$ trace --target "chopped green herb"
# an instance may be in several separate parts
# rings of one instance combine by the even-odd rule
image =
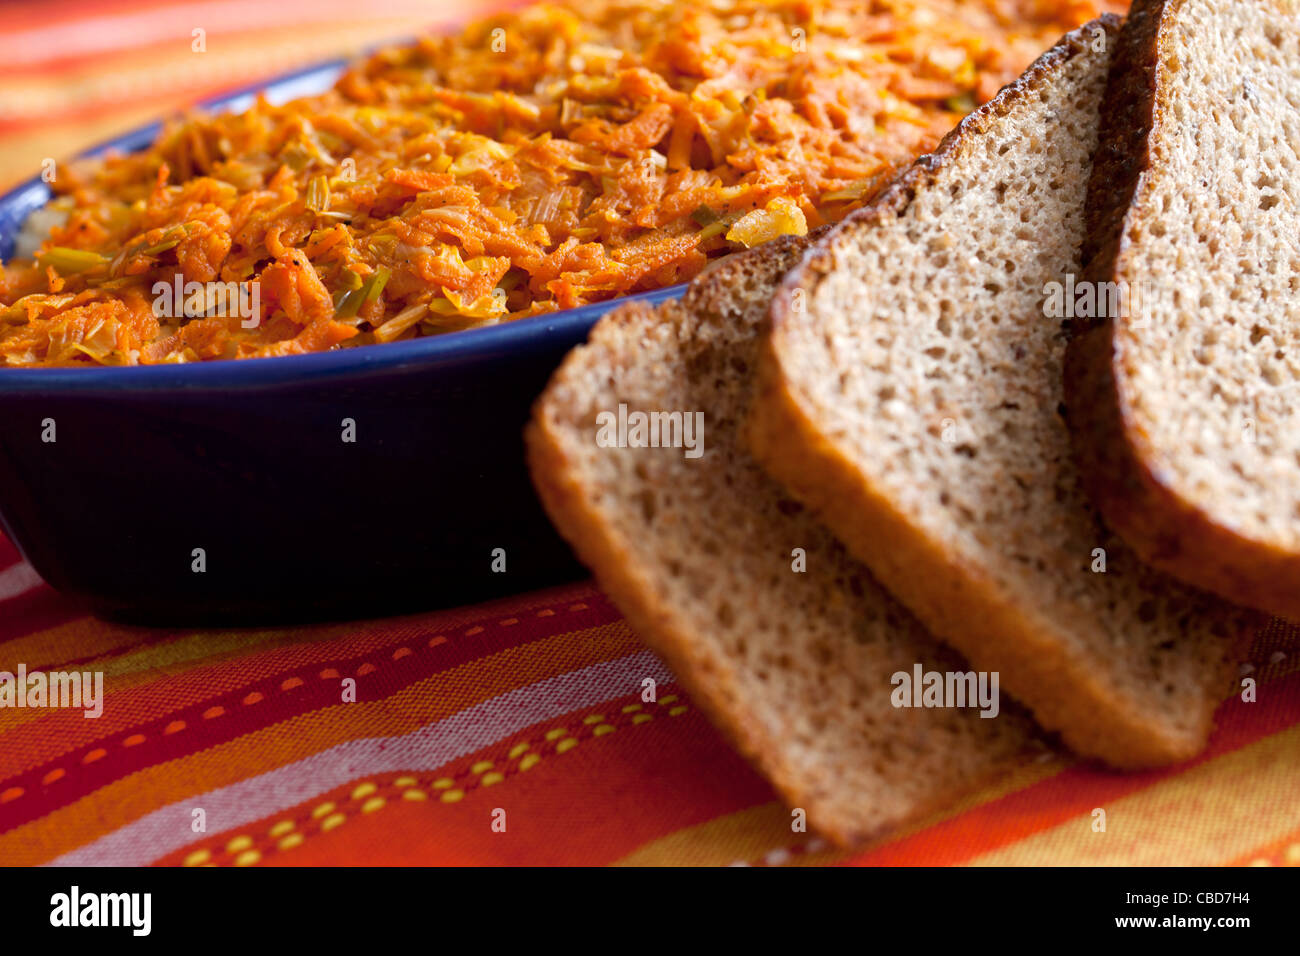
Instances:
[[[339,319],[350,319],[356,317],[359,310],[365,299],[365,289],[345,290],[341,295],[335,297],[335,317]]]
[[[77,274],[104,265],[110,261],[109,257],[96,252],[65,247],[52,247],[38,257],[41,265],[51,266],[60,273]]]
[[[170,239],[145,248],[141,250],[142,254],[152,256],[171,249],[179,245],[180,239]]]
[[[365,282],[364,290],[365,302],[373,302],[379,298],[391,275],[391,271],[388,267],[382,266]]]
[[[720,217],[714,210],[705,205],[701,205],[692,212],[692,217],[700,226],[708,226],[718,221]]]

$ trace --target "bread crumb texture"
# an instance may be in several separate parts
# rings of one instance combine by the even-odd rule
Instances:
[[[1225,682],[1228,649],[1244,625],[1219,603],[1148,569],[1103,526],[1082,492],[1062,411],[1064,337],[1059,320],[1044,315],[1045,288],[1080,270],[1083,209],[1113,36],[1094,24],[1045,57],[1020,82],[960,127],[937,155],[856,219],[839,228],[787,284],[771,349],[779,379],[816,434],[806,448],[827,447],[837,475],[807,495],[831,526],[931,628],[986,669],[1002,670],[1003,688],[1028,703],[1042,722],[1082,752],[1129,767],[1190,757],[1203,743]],[[907,529],[886,544],[870,524],[883,518]],[[797,485],[801,471],[773,458],[773,470]]]
[[[1149,164],[1127,216],[1115,277],[1141,290],[1144,308],[1115,324],[1116,385],[1128,415],[1128,427],[1148,465],[1166,487],[1238,534],[1289,552],[1300,552],[1300,7],[1284,0],[1189,0],[1165,8],[1162,16],[1154,126],[1148,138]]]
[[[927,670],[964,671],[969,666],[932,639],[813,518],[756,464],[739,435],[748,410],[759,337],[775,284],[803,250],[803,243],[780,240],[731,260],[693,286],[683,301],[658,307],[626,306],[597,324],[587,345],[573,352],[539,401],[529,438],[534,477],[552,516],[646,642],[663,655],[722,730],[770,778],[789,804],[807,810],[809,825],[843,844],[867,838],[942,805],[992,774],[1031,743],[1031,722],[1006,701],[998,718],[980,718],[975,709],[894,709],[890,676],[920,662]],[[596,416],[622,403],[631,411],[704,411],[704,454],[693,461],[675,449],[598,447]],[[796,548],[806,556],[806,571],[795,571]]]

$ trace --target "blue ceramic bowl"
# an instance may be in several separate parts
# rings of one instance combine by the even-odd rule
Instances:
[[[531,404],[562,357],[614,303],[604,303],[506,324],[397,343],[308,355],[175,366],[68,369],[0,369],[0,525],[47,582],[101,614],[158,623],[269,622],[380,614],[465,603],[571,578],[583,572],[541,511],[526,472],[521,434]],[[277,101],[324,90],[343,67],[331,62],[203,104],[212,109],[245,109],[260,90]],[[0,198],[0,257],[8,258],[25,217],[51,198],[47,185],[35,178]],[[140,150],[151,144],[161,126],[155,123],[89,152]],[[355,443],[343,442],[343,419],[355,421]],[[636,297],[657,300],[681,294],[676,287]],[[55,442],[43,441],[47,419],[55,421]],[[495,549],[503,549],[505,571],[493,570]],[[205,571],[195,571],[195,549],[202,549]]]

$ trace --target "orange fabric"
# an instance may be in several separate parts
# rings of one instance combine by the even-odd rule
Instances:
[[[43,627],[64,603],[31,577],[10,544],[0,543],[0,669],[14,672],[36,647],[63,648],[63,657],[41,657],[42,668],[103,671],[107,695],[101,719],[64,709],[0,710],[0,864],[75,862],[178,865],[441,864],[923,864],[1108,862],[1296,865],[1300,859],[1300,664],[1295,629],[1275,625],[1260,635],[1252,655],[1259,688],[1256,704],[1232,698],[1220,708],[1216,733],[1206,754],[1178,769],[1123,776],[1061,757],[1026,766],[943,814],[854,854],[835,851],[814,835],[791,833],[788,810],[718,736],[595,587],[578,584],[473,608],[297,631],[156,632],[81,618]],[[49,639],[53,633],[93,635],[86,648]],[[1108,810],[1107,834],[1092,832],[1093,809]],[[657,700],[641,699],[642,680],[656,678]],[[343,702],[344,677],[356,680],[356,703]],[[192,830],[194,811],[203,811],[205,830]]]
[[[1122,776],[1062,757],[1026,766],[942,814],[854,853],[837,852],[813,835],[790,832],[790,817],[767,785],[731,751],[593,585],[580,584],[456,611],[296,630],[164,631],[122,627],[79,615],[37,579],[0,538],[0,670],[100,670],[108,699],[98,720],[60,709],[0,709],[0,865],[69,862],[181,865],[429,864],[564,864],[682,865],[1180,863],[1300,865],[1300,640],[1294,627],[1274,626],[1260,635],[1252,652],[1258,702],[1225,701],[1209,751],[1183,768]],[[501,4],[404,0],[360,6],[347,0],[281,5],[242,0],[202,4],[210,23],[195,23],[187,4],[145,0],[50,0],[27,7],[9,4],[0,27],[0,188],[32,175],[46,155],[59,158],[198,96]],[[180,72],[193,26],[208,30],[202,69]],[[1092,832],[1093,809],[1107,810],[1107,833]],[[658,682],[655,702],[640,698],[646,676]],[[356,680],[356,703],[342,700],[343,678]]]

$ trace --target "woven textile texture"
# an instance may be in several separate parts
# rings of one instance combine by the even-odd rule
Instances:
[[[1028,765],[941,815],[853,854],[835,851],[814,835],[791,832],[791,817],[766,784],[730,750],[593,584],[579,584],[455,611],[300,629],[187,631],[130,628],[80,615],[42,582],[9,543],[0,538],[0,671],[102,671],[106,700],[97,720],[68,709],[0,707],[0,864],[75,863],[153,865],[468,864],[1252,864],[1300,865],[1300,640],[1295,629],[1274,624],[1259,636],[1251,656],[1258,702],[1225,701],[1208,752],[1176,770],[1119,776],[1062,756]],[[275,5],[253,0],[166,4],[157,0],[51,0],[38,4],[4,4],[0,27],[0,188],[34,175],[45,157],[61,158],[205,95],[473,15],[502,4],[417,0],[368,5],[341,0]],[[1107,812],[1106,833],[1092,832],[1093,809]],[[194,29],[204,30],[206,53],[191,54]],[[646,677],[656,682],[656,700],[641,697]]]

